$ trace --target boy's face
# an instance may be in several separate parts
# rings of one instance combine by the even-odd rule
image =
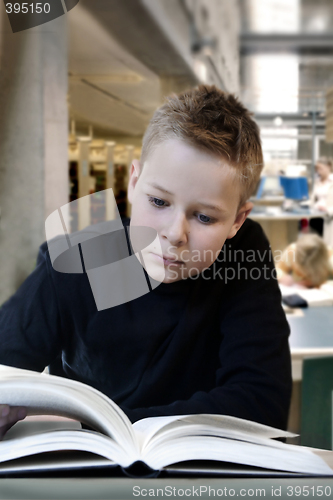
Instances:
[[[163,266],[165,272],[164,283],[170,283],[196,275],[211,265],[216,259],[226,239],[233,237],[241,226],[252,208],[252,204],[247,202],[239,209],[240,191],[240,183],[235,177],[234,170],[221,158],[208,153],[177,139],[170,139],[159,145],[150,153],[143,167],[138,160],[134,160],[131,168],[128,192],[128,198],[132,205],[131,226],[148,226],[156,230],[161,244],[163,259],[154,253],[154,247],[150,249],[146,255],[154,265]],[[149,274],[149,267],[145,266]]]

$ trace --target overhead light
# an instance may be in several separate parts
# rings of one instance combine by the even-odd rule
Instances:
[[[282,125],[283,123],[283,119],[279,116],[277,116],[273,121],[274,125],[278,127]]]
[[[193,68],[196,75],[202,84],[203,83],[207,83],[207,79],[208,75],[207,68],[206,64],[202,61],[198,59],[195,59]]]
[[[97,84],[137,84],[141,83],[144,79],[141,75],[132,73],[133,74],[106,74],[102,75],[86,74],[69,74],[69,79],[71,83],[79,83],[84,80]]]

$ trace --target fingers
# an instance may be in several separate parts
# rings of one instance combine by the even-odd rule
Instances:
[[[0,439],[2,439],[5,434],[8,430],[13,425],[18,421],[24,419],[27,415],[27,409],[24,407],[14,407],[7,405],[2,404],[0,407]]]

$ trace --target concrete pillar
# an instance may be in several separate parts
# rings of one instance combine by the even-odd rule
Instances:
[[[1,217],[0,228],[0,305],[11,295],[34,268],[39,245],[45,240],[44,224],[46,216],[68,200],[67,129],[67,60],[66,15],[44,25],[28,30],[13,34],[1,1],[0,5],[1,15],[0,106],[0,196]]]
[[[45,190],[44,196],[45,200],[45,220],[48,215],[61,206],[68,203],[69,184],[68,165],[68,105],[67,101],[68,83],[68,59],[67,16],[65,15],[43,26],[45,27],[42,35],[44,68],[44,83],[43,87],[44,99],[44,140],[45,180],[44,184]],[[47,33],[44,32],[47,26]]]

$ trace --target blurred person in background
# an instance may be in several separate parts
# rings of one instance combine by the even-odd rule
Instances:
[[[317,178],[315,181],[311,198],[311,204],[313,209],[326,213],[328,212],[327,200],[328,192],[333,186],[332,160],[326,157],[322,157],[317,160],[315,168],[316,168]],[[324,228],[324,218],[318,217],[310,220],[310,226],[315,232],[321,236],[323,236]]]
[[[333,275],[333,263],[332,250],[327,246],[322,238],[315,234],[307,234],[300,237],[296,242],[289,245],[284,251],[279,262],[276,261],[277,277],[280,284],[288,286],[296,286],[304,288],[310,288],[319,287]]]

